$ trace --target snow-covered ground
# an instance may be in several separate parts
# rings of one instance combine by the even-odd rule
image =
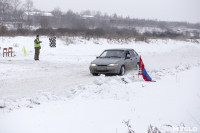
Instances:
[[[133,131],[137,133],[147,133],[149,129],[156,130],[156,128],[163,133],[167,132],[178,132],[173,130],[173,127],[188,127],[196,129],[200,132],[200,84],[199,80],[200,68],[200,44],[191,41],[157,40],[152,40],[148,43],[121,40],[121,41],[101,39],[93,39],[87,40],[80,38],[61,38],[57,39],[57,48],[50,48],[48,37],[42,37],[39,39],[43,41],[40,57],[40,61],[33,61],[34,52],[33,45],[34,37],[0,37],[0,133],[44,133],[64,133],[68,132],[75,133],[127,133]],[[104,50],[110,48],[133,48],[141,55],[146,68],[149,74],[157,82],[145,82],[140,76],[138,79],[137,70],[128,71],[125,76],[110,76],[106,77],[102,75],[98,77],[93,77],[89,72],[89,63]],[[2,57],[2,48],[10,46],[14,47],[16,57]],[[25,46],[28,56],[24,56],[22,49]]]

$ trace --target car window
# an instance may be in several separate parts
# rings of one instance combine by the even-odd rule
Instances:
[[[136,55],[134,51],[132,49],[130,52],[131,57],[135,57]]]
[[[126,52],[126,56],[131,53],[127,50]]]
[[[107,50],[103,52],[103,53],[99,56],[103,58],[110,57],[108,58],[115,57],[120,57],[120,58],[124,57],[124,51],[122,50]]]

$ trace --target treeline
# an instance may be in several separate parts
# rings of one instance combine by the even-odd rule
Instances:
[[[55,35],[59,36],[63,35],[78,36],[85,36],[108,37],[119,37],[123,38],[127,37],[131,37],[146,38],[144,37],[153,38],[181,38],[179,37],[185,38],[196,37],[200,37],[200,23],[194,24],[186,22],[170,22],[153,20],[139,19],[127,17],[123,17],[116,14],[109,15],[105,13],[101,13],[100,11],[89,11],[89,10],[78,13],[76,13],[70,10],[66,12],[61,11],[60,8],[56,8],[50,12],[44,12],[39,10],[35,8],[32,0],[26,0],[23,4],[21,0],[0,0],[0,35],[3,36],[10,35],[8,36],[27,35],[33,35],[37,34],[46,35]],[[159,30],[146,31],[141,33],[137,28],[141,28],[145,27],[152,28],[158,28]],[[177,32],[178,27],[184,29],[184,32]]]
[[[143,19],[130,18],[129,16],[126,17],[120,16],[115,13],[111,15],[106,14],[108,13],[103,13],[99,11],[91,11],[89,10],[83,11],[79,13],[74,12],[71,10],[66,11],[68,12],[62,11],[58,7],[53,10],[49,12],[40,11],[35,7],[34,6],[34,2],[31,0],[26,0],[24,3],[20,0],[0,0],[0,20],[1,26],[5,26],[5,24],[9,23],[9,22],[14,24],[19,23],[23,24],[22,27],[16,27],[19,28],[24,28],[27,26],[38,26],[41,28],[73,28],[71,29],[78,28],[86,28],[93,29],[97,28],[106,29],[111,27],[126,28],[130,28],[139,26],[140,27],[155,27],[163,29],[169,29],[172,27],[181,27],[196,29],[200,29],[200,23],[194,24],[186,22],[172,22],[162,21]]]
[[[131,29],[117,29],[115,28],[107,30],[103,29],[70,29],[66,28],[50,29],[44,28],[46,29],[41,28],[36,30],[23,29],[11,30],[7,30],[5,27],[0,29],[0,36],[34,36],[38,34],[46,36],[79,36],[87,38],[93,37],[91,38],[99,38],[118,39],[123,39],[136,38],[136,40],[141,41],[145,41],[148,39],[155,39],[159,38],[166,39],[168,38],[173,39],[187,39],[190,38],[182,34],[173,32],[172,31],[158,32],[149,32],[139,33],[135,30]]]

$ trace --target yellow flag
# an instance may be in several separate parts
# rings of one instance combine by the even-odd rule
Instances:
[[[23,48],[24,56],[28,55],[27,54],[25,47],[24,45]]]

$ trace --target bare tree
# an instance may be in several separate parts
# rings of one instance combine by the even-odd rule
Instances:
[[[19,0],[12,0],[12,4],[14,12],[16,12],[21,4],[22,2]]]
[[[10,3],[12,2],[9,0],[0,0],[0,19],[3,25],[3,22],[9,19],[9,14],[12,9],[12,7]]]
[[[30,25],[31,26],[33,22],[30,18],[30,14],[32,11],[34,7],[33,5],[33,1],[31,0],[26,0],[25,4],[23,5],[24,7],[24,9],[27,15],[27,24],[29,27],[30,29]]]
[[[92,14],[90,10],[86,10],[84,11],[83,11],[79,14],[84,15],[92,15]]]
[[[11,0],[12,4],[11,2],[13,9],[13,13],[12,13],[14,25],[15,27],[19,27],[17,23],[18,22],[20,21],[20,17],[22,12],[21,11],[20,9],[19,9],[22,2],[19,0]]]
[[[59,7],[55,8],[52,12],[53,15],[56,20],[56,27],[59,27],[60,26],[62,13]]]
[[[32,0],[26,0],[25,4],[23,5],[26,12],[27,12],[28,18],[29,19],[30,12],[32,11],[34,6],[32,5],[34,5]]]

